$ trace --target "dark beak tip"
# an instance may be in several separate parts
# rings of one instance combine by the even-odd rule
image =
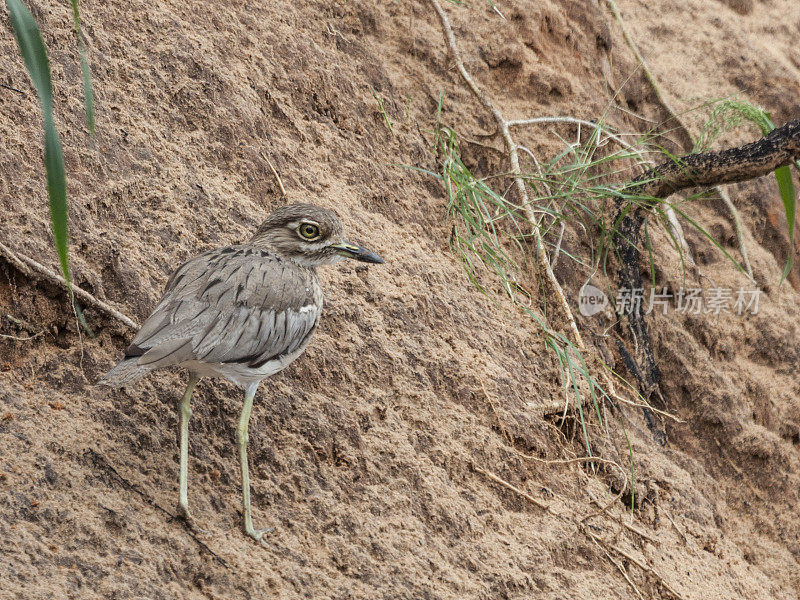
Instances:
[[[353,257],[360,261],[373,264],[384,264],[385,261],[376,254],[368,250],[364,250],[364,251]]]
[[[383,264],[384,260],[370,250],[362,246],[347,242],[343,242],[336,246],[340,252],[349,258],[362,262],[377,264]]]

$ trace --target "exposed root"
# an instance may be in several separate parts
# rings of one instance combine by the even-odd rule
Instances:
[[[774,130],[756,142],[718,152],[691,154],[664,162],[643,173],[623,187],[632,196],[663,199],[683,189],[744,181],[768,174],[777,168],[791,163],[800,157],[800,119],[795,119]],[[613,242],[620,260],[618,276],[620,288],[639,289],[643,285],[639,261],[640,255],[638,245],[647,207],[641,206],[631,208],[619,203]],[[628,327],[631,337],[635,342],[635,356],[629,356],[629,369],[638,379],[641,393],[647,398],[653,393],[660,394],[659,387],[660,375],[649,341],[641,305],[628,316]]]
[[[68,294],[71,287],[73,294],[87,306],[91,306],[120,322],[133,330],[137,330],[139,327],[136,322],[108,304],[98,299],[73,283],[70,287],[64,278],[33,259],[24,255],[16,253],[0,242],[0,253],[5,259],[25,276],[47,281],[59,287],[63,287]]]
[[[592,533],[587,531],[583,531],[603,552],[611,563],[615,566],[632,589],[641,600],[644,600],[644,597],[639,589],[635,584],[627,573],[627,572],[621,564],[613,558],[605,546],[601,543],[600,539]]]
[[[584,533],[605,549],[612,551],[621,556],[655,578],[662,587],[679,600],[683,600],[683,598],[679,593],[669,586],[661,575],[650,566],[623,550],[611,543],[607,542],[588,529],[584,528]]]
[[[623,480],[623,484],[619,493],[610,501],[605,505],[600,505],[600,510],[581,517],[580,522],[582,523],[589,519],[600,515],[608,511],[622,496],[626,490],[631,484],[625,469],[615,461],[598,457],[580,457],[569,459],[560,459],[552,460],[542,459],[535,456],[517,452],[518,455],[526,459],[545,464],[562,464],[585,463],[598,463],[610,465],[618,469],[622,476]]]
[[[94,464],[110,474],[126,489],[134,492],[142,498],[142,500],[166,516],[171,520],[179,520],[187,533],[197,544],[200,548],[206,552],[221,565],[226,568],[230,568],[227,562],[195,535],[190,526],[184,519],[180,519],[171,513],[145,494],[119,473],[115,467],[109,463],[105,457],[93,449],[89,448],[86,453],[91,459]]]
[[[511,166],[511,173],[525,213],[531,223],[536,223],[536,218],[534,212],[530,205],[530,201],[520,168],[517,145],[511,136],[509,123],[502,115],[493,103],[486,92],[479,87],[464,67],[448,17],[437,0],[429,0],[439,17],[444,35],[450,52],[463,79],[473,93],[479,100],[492,114],[497,124],[499,132],[504,141]],[[532,232],[535,243],[537,259],[541,269],[544,273],[557,298],[563,313],[579,349],[584,351],[585,347],[573,315],[563,291],[552,270],[547,256],[542,238],[538,230],[534,227]]]
[[[546,512],[552,513],[550,506],[537,499],[526,492],[518,488],[512,484],[504,480],[496,475],[473,464],[472,469],[513,492]]]
[[[510,173],[513,178],[525,215],[533,225],[537,222],[520,168],[518,148],[510,133],[510,122],[505,119],[485,91],[480,88],[466,70],[460,55],[449,19],[437,0],[429,0],[439,17],[446,42],[460,75],[476,97],[493,116],[505,145],[511,168]],[[532,230],[538,264],[555,296],[574,339],[576,348],[582,353],[586,353],[586,348],[563,290],[554,273],[547,255],[542,237],[535,225]],[[600,373],[609,396],[619,398],[613,382],[603,368]]]
[[[553,515],[574,523],[578,530],[601,549],[608,559],[620,572],[639,598],[643,600],[645,597],[630,577],[622,564],[611,555],[612,552],[627,560],[652,577],[677,600],[683,600],[682,596],[670,586],[658,572],[641,560],[615,545],[607,541],[592,531],[586,520],[592,517],[605,513],[608,507],[604,507],[601,511],[582,517],[569,508],[565,511],[555,511],[549,506],[505,480],[490,472],[472,464],[471,466],[474,471],[481,474],[529,502]],[[607,460],[588,457],[582,458],[550,461],[541,459],[535,459],[544,463],[560,463],[583,462],[589,460],[617,464]],[[643,532],[631,526],[626,526],[630,531],[652,543],[658,543],[655,539]]]
[[[687,548],[697,557],[697,553],[691,545],[687,537],[684,533],[678,526],[668,512],[662,509],[659,511],[668,519],[672,526],[678,534],[682,539]]]

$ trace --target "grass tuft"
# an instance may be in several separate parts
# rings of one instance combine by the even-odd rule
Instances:
[[[601,122],[587,124],[574,142],[563,139],[564,149],[545,163],[532,160],[533,171],[522,176],[532,190],[531,197],[534,219],[527,218],[525,209],[496,191],[493,178],[477,178],[462,161],[456,131],[441,125],[442,95],[436,110],[434,138],[441,167],[437,173],[425,171],[442,182],[446,195],[448,215],[452,222],[449,244],[461,263],[470,282],[498,305],[497,291],[509,297],[516,308],[532,321],[540,332],[545,346],[555,359],[565,399],[562,422],[571,406],[577,415],[580,435],[588,457],[593,455],[592,431],[604,429],[603,402],[615,402],[592,373],[588,360],[570,340],[546,325],[546,297],[539,298],[523,283],[532,248],[528,242],[535,227],[550,250],[561,254],[592,275],[600,269],[608,275],[608,258],[621,216],[616,221],[617,206],[623,206],[622,214],[642,206],[667,233],[667,237],[683,261],[683,246],[672,231],[666,211],[670,208],[715,245],[734,264],[739,265],[706,230],[686,213],[684,206],[704,194],[698,194],[670,203],[648,196],[637,195],[618,182],[629,181],[644,168],[650,166],[649,157],[670,157],[666,150],[658,145],[655,131],[632,138],[625,138]],[[551,231],[558,231],[567,222],[583,230],[591,250],[590,260],[574,256],[563,249]],[[605,365],[612,377],[635,394],[636,390]],[[645,234],[653,274],[654,258],[648,228]],[[646,400],[637,394],[641,406],[647,406]],[[609,298],[616,296],[608,289]]]
[[[583,407],[589,406],[602,426],[601,402],[610,397],[593,375],[581,351],[561,333],[551,330],[540,313],[533,306],[533,292],[521,282],[528,251],[527,239],[531,237],[531,227],[538,227],[543,234],[553,225],[529,221],[523,208],[494,191],[486,180],[475,177],[461,159],[456,133],[450,128],[438,126],[438,117],[436,130],[441,160],[441,171],[437,173],[427,172],[442,182],[446,194],[448,215],[453,222],[449,242],[452,250],[460,260],[470,282],[498,305],[494,292],[486,281],[499,282],[502,293],[511,299],[514,306],[533,322],[542,335],[545,347],[554,355],[560,374],[565,403],[562,420],[566,418],[570,404],[574,404],[579,417],[581,434],[588,455],[593,456],[588,415]],[[541,210],[543,215],[559,215],[554,211]]]

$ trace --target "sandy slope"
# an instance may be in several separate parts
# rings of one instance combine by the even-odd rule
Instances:
[[[373,246],[388,263],[365,271],[348,264],[325,271],[326,315],[307,356],[262,387],[252,421],[250,446],[256,524],[275,526],[274,551],[259,548],[241,534],[234,429],[242,395],[225,382],[199,384],[192,427],[190,499],[203,531],[193,538],[169,516],[177,497],[176,401],[183,376],[163,372],[126,391],[112,392],[91,385],[119,354],[132,332],[88,309],[98,339],[80,341],[60,290],[33,283],[0,261],[0,334],[25,336],[5,315],[27,320],[40,335],[30,342],[0,338],[0,598],[630,598],[636,595],[608,555],[575,525],[614,484],[613,470],[596,477],[577,465],[539,464],[523,457],[569,458],[582,448],[536,409],[561,400],[557,368],[532,325],[473,290],[449,249],[444,194],[432,178],[391,164],[437,169],[431,134],[439,91],[447,91],[442,120],[468,138],[499,146],[490,117],[468,93],[447,59],[437,21],[428,3],[333,1],[278,3],[139,2],[81,3],[98,99],[98,136],[93,150],[84,131],[79,69],[67,6],[38,0],[31,3],[50,50],[69,177],[72,251],[77,283],[141,321],[153,306],[170,270],[205,248],[245,239],[281,196],[262,153],[271,157],[293,200],[310,200],[337,210],[353,237]],[[639,504],[631,517],[620,501],[589,530],[652,568],[657,576],[612,553],[645,598],[672,598],[660,579],[684,598],[795,599],[800,593],[800,450],[798,294],[792,284],[776,285],[788,247],[779,196],[767,179],[730,189],[746,223],[752,263],[766,292],[759,315],[745,319],[669,315],[649,321],[670,408],[683,422],[666,424],[670,443],[658,448],[635,410],[621,409],[635,451]],[[498,2],[505,21],[477,0],[472,7],[447,6],[468,66],[510,118],[554,114],[596,118],[609,104],[612,85],[627,108],[655,121],[662,118],[603,4],[573,0]],[[670,100],[681,110],[740,90],[769,109],[778,123],[800,115],[800,15],[796,0],[620,0],[619,4]],[[25,92],[0,91],[0,241],[55,266],[46,217],[38,110],[3,12],[0,40],[4,83]],[[747,282],[699,233],[686,233],[704,273],[721,286],[738,287]],[[733,232],[723,210],[709,202],[688,209],[736,253]],[[526,129],[519,142],[547,157],[574,128]],[[658,232],[654,238],[659,279],[679,285],[678,257]],[[498,152],[465,143],[465,157],[481,176],[506,169]],[[497,474],[552,507],[550,514],[491,482],[472,466]],[[588,273],[562,259],[559,273],[572,302]],[[649,127],[630,114],[612,109],[608,118],[625,131]],[[372,92],[384,98],[394,135],[385,126]],[[586,253],[571,231],[566,249]],[[728,138],[733,144],[753,136],[741,131]],[[589,339],[598,323],[581,320]],[[618,436],[604,451],[618,457]],[[694,129],[703,115],[688,115]]]

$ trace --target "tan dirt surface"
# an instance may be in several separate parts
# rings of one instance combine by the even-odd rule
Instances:
[[[133,332],[90,307],[84,311],[98,337],[80,337],[62,289],[30,279],[0,259],[0,545],[0,598],[611,599],[796,599],[800,594],[800,400],[799,267],[778,286],[789,245],[780,197],[772,178],[729,187],[746,225],[751,261],[764,294],[756,316],[658,315],[647,318],[668,404],[680,422],[665,421],[668,445],[658,447],[637,409],[624,406],[606,416],[625,423],[635,457],[636,509],[626,510],[629,490],[603,514],[578,523],[619,492],[621,476],[609,465],[595,473],[583,463],[545,464],[525,457],[564,460],[585,453],[574,428],[543,417],[543,407],[563,404],[558,367],[535,326],[512,308],[489,278],[491,298],[477,292],[448,246],[450,228],[443,189],[433,177],[397,165],[439,170],[432,144],[437,101],[445,90],[442,122],[462,134],[465,160],[481,177],[507,171],[491,116],[466,89],[447,54],[438,20],[428,2],[333,0],[282,2],[80,2],[97,98],[97,136],[93,146],[85,130],[78,55],[67,2],[30,0],[49,49],[68,174],[72,266],[76,283],[141,323],[154,306],[170,271],[204,249],[246,240],[268,212],[284,201],[265,158],[270,156],[293,201],[311,201],[337,210],[350,236],[382,254],[387,263],[365,269],[348,263],[322,271],[327,303],[320,329],[305,356],[261,387],[253,414],[249,444],[255,526],[275,526],[268,550],[241,533],[239,477],[234,438],[243,393],[227,382],[203,380],[196,391],[190,441],[190,502],[201,531],[190,532],[177,520],[177,405],[186,373],[160,372],[127,389],[113,391],[92,385],[120,356]],[[588,0],[495,0],[505,19],[479,0],[466,7],[444,3],[468,68],[508,118],[560,115],[606,119],[623,131],[643,132],[664,117],[604,4]],[[739,92],[770,110],[776,124],[800,116],[800,11],[797,0],[617,0],[668,100],[680,111]],[[23,93],[0,87],[0,242],[55,269],[44,184],[40,113],[5,13],[1,12],[0,82]],[[687,238],[704,275],[723,287],[749,286],[748,281],[704,236],[686,226]],[[687,208],[738,259],[734,230],[721,204],[699,200]],[[577,134],[571,125],[524,128],[518,141],[545,159]],[[683,282],[678,255],[654,226],[653,245],[658,279],[677,287]],[[573,306],[589,271],[562,256],[557,273]],[[616,425],[597,449],[611,460],[627,460]],[[569,229],[564,250],[585,258],[590,252],[580,229]],[[480,472],[491,472],[551,508],[545,511]],[[753,140],[758,133],[744,128],[726,136],[725,145]],[[604,330],[591,318],[579,318],[588,341]],[[708,112],[694,111],[685,116],[695,134]],[[563,331],[563,321],[550,306],[551,325]],[[382,99],[391,132],[374,96]]]

